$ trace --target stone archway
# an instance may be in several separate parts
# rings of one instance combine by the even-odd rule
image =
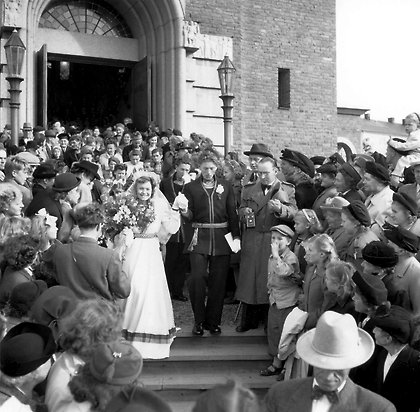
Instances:
[[[184,10],[182,0],[105,0],[124,18],[138,44],[138,62],[146,57],[150,60],[152,71],[152,106],[153,120],[160,124],[163,128],[172,127],[183,128],[185,120],[185,50],[183,46],[182,31],[184,16]],[[50,0],[28,0],[26,40],[27,50],[26,86],[24,108],[27,119],[34,119],[33,107],[36,101],[36,90],[33,86],[36,82],[36,68],[35,53],[40,49],[37,34],[39,20],[44,10],[54,2]]]

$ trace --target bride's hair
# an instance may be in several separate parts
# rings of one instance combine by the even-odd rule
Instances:
[[[155,193],[155,190],[157,186],[157,182],[152,178],[154,177],[145,175],[137,178],[133,186],[133,189],[136,190],[138,184],[143,184],[148,182],[151,184],[152,190],[152,197]]]

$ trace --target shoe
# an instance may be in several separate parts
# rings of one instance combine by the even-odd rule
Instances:
[[[285,378],[285,374],[286,370],[284,369],[282,369],[280,373],[278,375],[276,379],[278,381],[283,381]]]
[[[220,335],[221,333],[221,328],[218,326],[212,326],[205,324],[203,326],[204,329],[209,331],[211,335]]]
[[[188,300],[188,298],[186,296],[182,295],[172,295],[172,300],[174,300],[182,302],[187,302]]]
[[[203,336],[204,332],[203,326],[202,323],[198,323],[196,324],[195,324],[192,331],[193,335],[199,336]]]
[[[260,375],[263,376],[272,376],[280,374],[280,372],[283,370],[280,368],[274,367],[272,364],[265,369],[260,371]],[[283,377],[284,379],[284,376]]]
[[[242,333],[252,329],[257,329],[258,327],[258,326],[246,324],[242,325],[237,326],[235,330],[240,333]]]

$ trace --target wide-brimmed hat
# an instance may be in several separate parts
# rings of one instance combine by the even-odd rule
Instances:
[[[381,241],[373,241],[368,244],[362,249],[362,256],[364,260],[373,265],[382,268],[388,268],[393,267],[397,264],[398,260],[398,256],[392,247],[385,243]]]
[[[376,179],[382,182],[387,183],[390,181],[390,178],[388,169],[382,165],[374,162],[366,162],[365,172],[370,174],[371,175]]]
[[[305,155],[299,152],[293,150],[287,149],[283,149],[281,153],[280,159],[284,160],[299,168],[302,171],[312,178],[314,177],[315,173],[315,167],[312,161]]]
[[[372,338],[367,332],[357,327],[355,319],[349,314],[340,314],[336,312],[326,311],[319,319],[315,328],[302,335],[297,341],[296,350],[299,355],[304,361],[313,366],[318,368],[332,370],[350,369],[364,363],[372,356],[375,346]]]
[[[367,274],[361,273],[357,271],[353,274],[352,279],[358,288],[360,293],[363,297],[370,305],[379,306],[383,304],[387,301],[388,291],[384,283],[378,276]]]
[[[122,391],[111,400],[106,407],[105,412],[140,412],[138,411],[147,412],[170,412],[172,411],[169,405],[164,400],[151,390],[145,388],[133,387]]]
[[[326,157],[325,156],[315,155],[317,156],[313,156],[309,159],[314,163],[315,166],[321,166],[324,162],[326,159]]]
[[[394,227],[386,228],[384,231],[386,238],[401,248],[409,252],[413,253],[417,253],[419,249],[419,237],[414,233],[410,231],[403,228],[396,226],[398,227]]]
[[[253,155],[260,155],[273,158],[273,156],[266,144],[260,143],[254,143],[249,151],[245,151],[244,153],[246,156]]]
[[[98,173],[99,166],[97,164],[84,160],[79,161],[73,164],[71,170],[76,170],[81,169],[86,171],[92,175],[95,177],[93,178],[100,180],[100,177]]]
[[[280,224],[282,225],[277,225],[270,228],[270,231],[275,231],[286,237],[291,238],[294,236],[294,232],[290,227]]]
[[[76,187],[81,184],[81,179],[77,177],[74,174],[67,172],[56,176],[52,189],[53,190],[57,192],[68,192]]]
[[[410,211],[412,215],[417,216],[418,208],[417,202],[415,198],[403,192],[393,193],[393,201],[400,203],[402,206]]]
[[[0,343],[0,371],[11,377],[23,376],[35,370],[49,360],[56,351],[56,346],[52,332],[47,326],[29,322],[23,322],[9,330],[9,331]]]
[[[405,344],[408,343],[411,337],[412,328],[411,327],[412,316],[410,312],[403,308],[399,306],[391,306],[390,308],[386,308],[384,313],[381,311],[374,315],[371,319],[372,325],[378,327],[386,332],[401,343]]]
[[[353,218],[360,222],[363,226],[368,227],[371,225],[371,218],[367,209],[367,208],[363,202],[358,200],[353,200],[350,204],[342,208],[343,211],[347,211]]]
[[[57,175],[57,171],[56,171],[51,163],[43,163],[38,166],[35,169],[33,173],[33,178],[37,179],[52,178],[56,176]]]
[[[93,377],[99,381],[110,384],[123,386],[131,384],[136,380],[142,371],[143,363],[143,359],[141,355],[130,343],[124,342],[112,342],[110,343],[100,343],[94,350],[89,365],[89,369]]]
[[[56,132],[54,130],[50,129],[49,129],[45,131],[45,137],[54,137],[56,136]]]
[[[350,204],[345,198],[338,196],[334,196],[336,197],[328,198],[326,199],[325,204],[320,206],[320,208],[326,211],[332,211],[341,212],[343,208],[344,207],[349,205]]]

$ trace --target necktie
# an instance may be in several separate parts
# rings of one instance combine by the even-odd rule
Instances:
[[[316,384],[312,389],[312,399],[316,400],[320,399],[324,396],[326,396],[330,403],[333,404],[338,402],[338,395],[337,391],[325,391],[318,386]]]
[[[266,194],[269,189],[270,191],[271,185],[261,184],[262,190],[265,194]]]

